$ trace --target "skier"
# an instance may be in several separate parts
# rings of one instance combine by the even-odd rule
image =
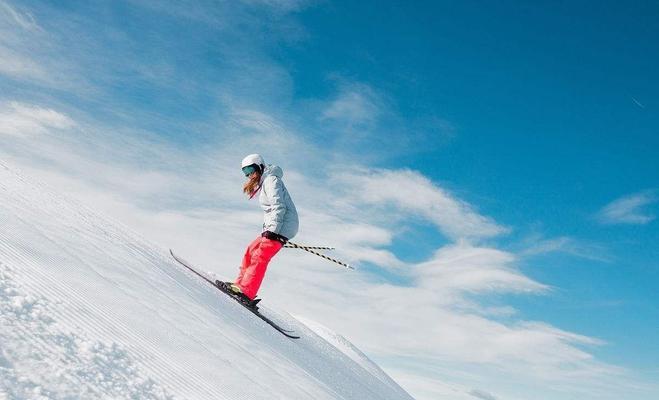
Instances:
[[[248,179],[243,188],[243,192],[251,199],[260,191],[259,201],[264,213],[263,231],[247,248],[237,277],[234,282],[223,282],[224,287],[237,296],[248,305],[255,306],[259,300],[255,300],[265,274],[269,262],[288,240],[293,238],[297,234],[299,223],[296,208],[282,180],[283,174],[282,170],[279,166],[267,165],[259,154],[250,154],[243,159],[241,165],[242,171]]]

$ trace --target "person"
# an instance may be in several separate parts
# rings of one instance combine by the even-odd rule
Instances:
[[[241,264],[239,273],[234,282],[226,282],[224,286],[250,306],[255,306],[258,301],[256,297],[266,272],[268,265],[271,260],[285,244],[297,234],[299,226],[298,214],[290,195],[283,182],[283,171],[279,166],[271,165],[266,165],[262,156],[258,154],[250,154],[243,159],[241,165],[242,171],[247,179],[242,191],[251,199],[259,193],[259,201],[264,213],[264,220],[262,233],[248,245]]]

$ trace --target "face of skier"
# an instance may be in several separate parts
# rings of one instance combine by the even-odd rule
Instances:
[[[243,185],[243,192],[252,198],[258,190],[260,186],[261,172],[260,168],[254,164],[241,168],[248,181]]]
[[[257,172],[257,167],[253,164],[242,168],[242,172],[246,175],[244,176],[249,178],[253,173]]]

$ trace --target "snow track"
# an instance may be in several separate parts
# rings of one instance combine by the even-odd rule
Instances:
[[[298,341],[287,339],[227,297],[174,262],[165,250],[151,244],[120,225],[94,213],[80,204],[38,184],[30,182],[0,162],[0,400],[19,399],[302,399],[411,399],[402,389],[367,366],[368,361],[356,362],[289,315],[263,307],[264,313],[302,336]]]

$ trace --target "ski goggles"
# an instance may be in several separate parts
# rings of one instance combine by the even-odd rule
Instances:
[[[257,168],[256,165],[252,164],[253,165],[246,166],[242,168],[242,172],[244,173],[246,177],[250,176],[252,173],[256,172]]]

